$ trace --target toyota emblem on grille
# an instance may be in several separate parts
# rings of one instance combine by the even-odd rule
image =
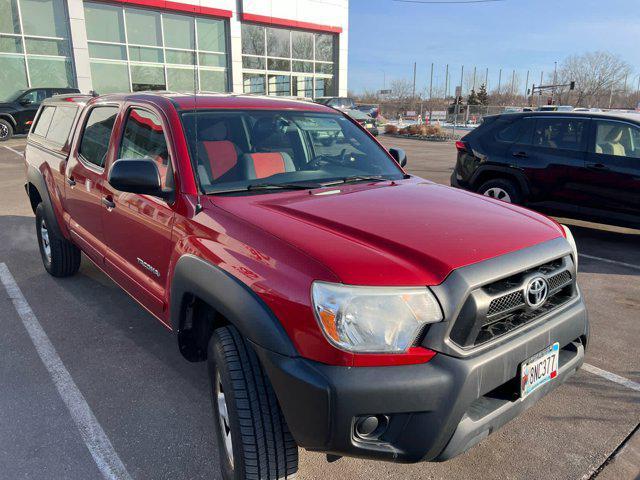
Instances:
[[[528,284],[525,290],[525,295],[526,303],[532,308],[537,308],[543,305],[547,298],[548,292],[548,286],[547,282],[544,278],[540,277],[534,277]]]

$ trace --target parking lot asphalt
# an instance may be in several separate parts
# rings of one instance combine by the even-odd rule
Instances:
[[[24,192],[22,157],[25,139],[16,139],[0,144],[0,264],[4,262],[75,385],[132,479],[183,479],[218,478],[218,461],[205,365],[186,363],[178,353],[173,336],[85,259],[78,275],[65,279],[53,279],[43,269],[37,248],[33,216]],[[470,451],[447,463],[402,465],[347,459],[328,464],[323,455],[301,451],[299,479],[356,479],[507,478],[588,479],[595,475],[612,478],[608,467],[615,452],[619,452],[640,420],[640,391],[633,389],[640,381],[640,231],[564,219],[573,229],[581,254],[579,280],[588,305],[592,331],[586,362],[594,368],[581,370],[570,381]],[[0,478],[89,479],[101,477],[101,470],[93,460],[83,435],[25,328],[24,320],[0,285]],[[381,141],[388,146],[398,146],[407,150],[409,172],[447,185],[456,154],[452,143],[433,143],[382,136]],[[640,465],[632,464],[623,471],[632,478],[640,472]]]

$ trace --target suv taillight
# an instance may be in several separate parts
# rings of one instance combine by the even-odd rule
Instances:
[[[455,143],[456,149],[460,152],[464,152],[468,150],[468,146],[466,142],[462,141],[456,141]]]

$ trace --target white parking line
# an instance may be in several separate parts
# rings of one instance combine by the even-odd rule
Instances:
[[[131,480],[131,477],[77,386],[62,361],[22,293],[6,264],[0,262],[0,279],[39,355],[79,431],[88,449],[103,477],[108,480]]]
[[[590,364],[584,363],[581,368],[591,373],[602,377],[608,380],[626,387],[633,390],[640,392],[640,383],[638,383],[610,372],[601,369]]]
[[[24,154],[21,152],[10,147],[6,146],[3,147],[10,151],[22,157],[24,157]]]
[[[624,262],[617,261],[605,258],[589,255],[580,253],[579,256],[582,257],[607,263],[623,266],[628,268],[640,270],[640,265],[636,265]]]

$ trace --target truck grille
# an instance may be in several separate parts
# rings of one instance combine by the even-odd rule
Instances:
[[[525,304],[523,291],[517,291],[512,293],[505,295],[491,301],[487,314],[488,317],[492,316],[501,312],[515,308],[521,306]]]
[[[467,298],[450,333],[450,338],[459,346],[468,348],[481,345],[531,322],[542,316],[570,300],[576,293],[573,264],[570,255],[524,271],[504,279],[484,285],[471,292]],[[530,281],[541,276],[547,283],[547,297],[544,303],[536,308],[530,307],[526,300],[526,288]]]

